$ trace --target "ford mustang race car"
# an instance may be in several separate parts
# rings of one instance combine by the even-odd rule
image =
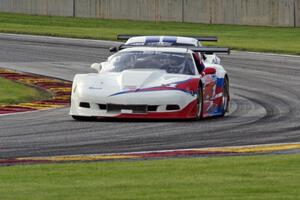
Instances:
[[[91,67],[97,70],[97,73],[83,74],[75,74],[72,89],[70,115],[77,120],[83,120],[98,117],[129,118],[158,119],[199,119],[214,116],[224,116],[228,110],[230,98],[229,89],[229,78],[227,73],[221,65],[209,63],[204,63],[200,54],[211,54],[215,52],[224,53],[229,53],[229,48],[203,47],[176,47],[172,46],[168,47],[129,45],[125,44],[120,46],[117,53],[109,57],[107,61],[102,63],[94,63]]]

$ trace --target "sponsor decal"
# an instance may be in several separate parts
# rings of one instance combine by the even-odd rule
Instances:
[[[94,90],[102,90],[104,88],[100,87],[90,87],[87,89]]]

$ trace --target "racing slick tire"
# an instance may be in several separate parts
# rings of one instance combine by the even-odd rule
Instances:
[[[227,77],[224,80],[223,90],[222,105],[222,112],[221,116],[224,116],[227,111],[228,113],[229,109],[229,81]]]

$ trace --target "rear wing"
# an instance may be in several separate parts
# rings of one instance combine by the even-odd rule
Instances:
[[[218,41],[217,37],[213,36],[173,36],[176,37],[187,37],[197,39],[198,41],[207,42],[216,42]],[[127,40],[133,37],[146,36],[144,35],[125,35],[121,34],[123,35],[117,35],[117,40]]]
[[[195,52],[203,53],[206,54],[221,53],[225,53],[229,55],[231,50],[229,49],[231,48],[223,47],[206,47],[203,46],[199,47],[193,47],[187,48]]]
[[[205,54],[223,53],[225,53],[229,55],[231,50],[229,49],[231,48],[221,47],[207,47],[203,46],[197,47],[185,46],[187,47],[182,46],[180,47],[171,47],[174,48],[185,48],[190,50],[194,52],[197,52]],[[171,48],[169,47],[163,47],[151,46],[133,45],[121,45],[118,47],[112,47],[110,48],[110,52],[116,52],[123,49],[137,47],[143,47],[147,48],[148,47],[165,48]]]

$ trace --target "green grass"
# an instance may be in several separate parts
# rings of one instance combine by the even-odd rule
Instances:
[[[10,200],[35,200],[39,199],[48,200],[71,200],[82,199],[86,200],[99,199],[126,199],[130,200],[139,199],[145,200],[193,199],[248,200],[263,200],[268,199],[277,200],[282,199],[286,200],[289,199],[294,200],[300,198],[300,154],[296,155],[225,157],[157,160],[147,161],[123,161],[83,163],[28,165],[22,166],[0,167],[0,189],[1,199]]]
[[[237,50],[243,50],[267,52],[272,52],[296,54],[300,54],[300,28],[257,27],[253,26],[219,25],[211,25],[187,23],[163,22],[151,22],[120,20],[113,20],[93,19],[62,17],[32,16],[28,15],[0,13],[0,32],[45,35],[66,37],[85,38],[112,40],[116,40],[116,35],[121,33],[124,34],[169,35],[214,35],[219,37],[219,41],[217,45],[230,47]]]
[[[0,105],[14,104],[24,102],[29,102],[35,100],[39,100],[47,98],[51,97],[50,96],[47,92],[41,91],[35,88],[30,87],[8,80],[1,78],[0,79]],[[0,198],[1,200],[1,196],[0,194]]]
[[[255,200],[276,199],[300,199],[300,155],[282,155],[280,156],[259,156],[211,158],[175,159],[131,162],[123,161],[91,163],[49,164],[5,167],[0,167],[0,199],[11,200],[60,199],[67,200],[86,199],[148,199],[226,199],[251,199]],[[117,34],[197,35],[215,35],[219,37],[218,45],[231,47],[238,50],[243,50],[300,54],[300,28],[292,28],[259,27],[224,25],[209,25],[186,23],[163,22],[162,23],[118,20],[109,20],[56,17],[35,16],[0,13],[0,32],[31,34],[67,37],[115,40]],[[24,90],[24,86],[0,79],[0,103],[13,103],[34,98],[39,94],[34,88]],[[31,94],[30,90],[36,91]]]

